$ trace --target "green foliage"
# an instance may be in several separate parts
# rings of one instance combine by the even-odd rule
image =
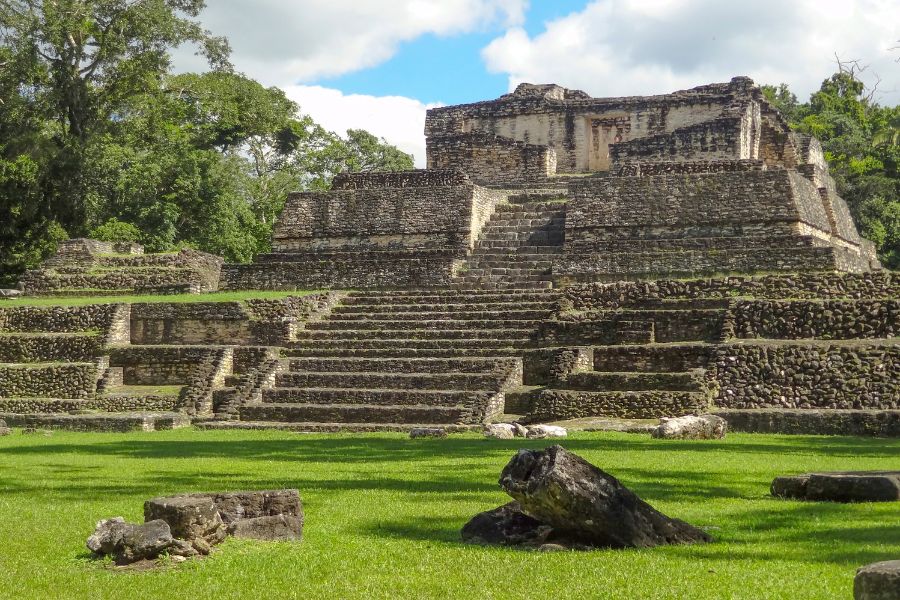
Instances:
[[[121,221],[113,217],[101,225],[92,229],[89,234],[89,238],[107,242],[141,242],[141,231],[133,224]]]
[[[819,90],[811,95],[809,102],[800,105],[784,83],[777,87],[764,86],[763,91],[767,98],[780,108],[793,129],[819,138],[840,194],[847,202],[862,235],[874,242],[884,265],[894,269],[900,268],[900,161],[900,106],[890,107],[880,106],[867,95],[864,84],[856,78],[854,72],[843,69],[823,82]]]
[[[196,20],[205,3],[201,0],[152,0],[144,3],[115,0],[0,0],[0,210],[0,280],[7,284],[51,253],[61,229],[74,236],[123,234],[104,229],[111,219],[136,226],[148,252],[188,246],[223,255],[228,261],[246,261],[269,248],[272,226],[290,191],[326,188],[335,173],[346,170],[411,168],[412,158],[364,131],[351,131],[346,140],[318,126],[277,88],[269,88],[230,70],[228,41],[211,35]],[[209,73],[171,75],[169,51],[185,42],[197,45],[213,69]]]

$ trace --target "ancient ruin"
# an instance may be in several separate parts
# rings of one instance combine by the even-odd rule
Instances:
[[[75,307],[0,307],[0,416],[13,426],[41,422],[58,426],[120,429],[180,426],[282,428],[303,430],[470,429],[512,413],[524,422],[589,417],[653,419],[711,412],[728,420],[729,430],[900,435],[900,382],[897,377],[900,277],[880,268],[871,243],[861,238],[833,183],[817,140],[794,133],[749,78],[740,78],[661,96],[599,99],[553,85],[526,85],[494,101],[432,109],[426,119],[428,169],[410,172],[343,174],[329,191],[292,193],[274,231],[271,251],[250,264],[225,264],[201,254],[141,255],[133,248],[108,248],[86,240],[72,241],[43,270],[28,274],[22,283],[30,294],[121,291],[282,290],[332,290],[274,300],[232,302],[99,304]]]

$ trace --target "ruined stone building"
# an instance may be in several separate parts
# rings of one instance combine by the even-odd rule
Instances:
[[[817,140],[794,133],[749,78],[657,96],[598,99],[554,85],[523,85],[496,100],[429,110],[426,121],[427,170],[340,175],[329,191],[292,193],[275,228],[271,251],[248,265],[231,265],[197,253],[138,255],[131,249],[105,249],[85,240],[71,243],[43,270],[25,277],[29,293],[183,290],[331,290],[288,299],[190,303],[137,303],[59,308],[0,308],[0,374],[0,417],[12,423],[50,422],[75,427],[171,426],[189,421],[204,426],[336,430],[404,429],[424,424],[466,428],[513,414],[532,421],[587,417],[651,418],[715,411],[741,430],[900,435],[900,276],[881,269],[871,243],[860,237],[843,199],[838,196]]]

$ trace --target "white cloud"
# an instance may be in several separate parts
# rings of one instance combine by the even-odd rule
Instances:
[[[377,65],[391,58],[401,43],[428,34],[445,36],[478,30],[494,23],[509,28],[523,23],[527,0],[255,0],[215,0],[208,3],[201,16],[203,25],[214,33],[228,37],[234,51],[232,59],[237,69],[270,86],[313,81],[318,78],[338,75]],[[192,56],[194,48],[184,48],[175,57],[177,67],[196,69],[197,62]]]
[[[415,99],[399,96],[388,96],[380,97],[356,94],[345,95],[338,90],[317,86],[292,85],[282,87],[288,96],[299,104],[303,113],[308,114],[318,123],[328,129],[344,136],[347,129],[364,129],[379,137],[383,137],[404,151],[413,154],[417,167],[425,167],[425,143],[423,134],[426,110],[438,105],[427,105]]]
[[[857,59],[870,67],[862,76],[872,84],[875,72],[882,77],[880,101],[893,104],[900,102],[900,65],[894,62],[899,53],[888,51],[900,37],[900,5],[894,0],[762,0],[751,2],[724,2],[720,0],[594,0],[581,11],[547,23],[544,31],[533,37],[515,26],[493,41],[481,53],[489,71],[508,74],[510,89],[521,82],[554,83],[584,90],[595,96],[638,95],[667,92],[716,81],[726,81],[736,75],[749,75],[759,83],[788,83],[802,101],[835,69],[835,52],[843,59]]]

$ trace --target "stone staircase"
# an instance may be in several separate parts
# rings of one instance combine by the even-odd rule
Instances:
[[[484,286],[523,288],[552,288],[551,272],[554,259],[561,253],[565,235],[566,201],[558,199],[564,194],[557,193],[523,193],[510,197],[510,202],[498,205],[492,217],[484,227],[474,249],[452,285],[457,288],[479,288]]]
[[[263,390],[259,401],[246,403],[238,409],[239,420],[215,424],[219,427],[285,428],[310,431],[323,430],[399,430],[426,425],[473,427],[503,413],[506,391],[522,385],[522,352],[532,345],[538,322],[552,313],[559,293],[549,290],[442,290],[359,292],[350,293],[326,318],[308,323],[286,351],[272,386]]]

